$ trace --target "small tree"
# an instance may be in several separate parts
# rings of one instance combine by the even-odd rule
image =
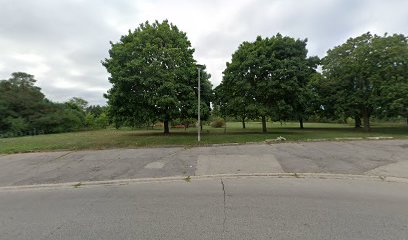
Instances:
[[[99,128],[106,128],[109,124],[108,118],[106,114],[105,113],[101,113],[95,120],[95,125]]]
[[[67,104],[73,107],[73,108],[77,107],[80,110],[85,112],[87,110],[88,106],[88,101],[85,100],[79,97],[74,97],[67,101]]]

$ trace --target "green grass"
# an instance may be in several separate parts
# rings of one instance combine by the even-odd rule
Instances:
[[[151,130],[141,129],[136,130],[126,129],[115,130],[111,129],[55,134],[0,139],[0,154],[10,153],[39,151],[60,150],[99,149],[116,148],[147,147],[170,145],[179,145],[192,146],[197,145],[197,128],[181,129],[171,129],[171,134],[168,136],[164,136],[161,128]],[[352,125],[342,124],[320,123],[305,123],[305,129],[302,130],[298,128],[298,123],[268,123],[268,133],[265,134],[261,133],[261,124],[258,122],[250,122],[246,124],[246,129],[242,129],[241,123],[235,122],[229,122],[227,125],[227,133],[225,134],[223,128],[213,128],[205,126],[202,133],[202,144],[234,143],[259,142],[269,139],[274,139],[279,136],[283,136],[289,141],[305,141],[321,139],[333,140],[337,138],[374,137],[381,136],[408,139],[408,127],[404,124],[392,123],[381,123],[373,124],[371,130],[367,132],[361,129],[354,129]]]

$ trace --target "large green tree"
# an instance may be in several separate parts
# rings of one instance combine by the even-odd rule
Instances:
[[[380,68],[374,81],[380,82],[380,88],[377,92],[377,96],[375,99],[375,103],[374,114],[378,117],[405,117],[408,125],[408,39],[406,36],[399,34],[395,34],[391,36],[377,37],[373,42],[374,47],[380,53],[376,55],[377,60],[377,64]]]
[[[308,83],[310,78],[315,72],[319,59],[316,57],[307,57],[306,40],[295,39],[279,34],[270,38],[257,37],[256,42],[243,42],[232,56],[231,63],[227,63],[227,67],[224,72],[224,77],[222,82],[217,89],[218,103],[226,114],[239,116],[243,118],[248,117],[252,118],[259,117],[262,119],[262,130],[266,133],[266,121],[267,117],[271,117],[276,120],[286,120],[294,117],[298,119],[302,128],[303,126],[303,119],[307,113],[307,105],[311,95]]]
[[[136,29],[121,37],[119,42],[111,44],[111,48],[109,52],[109,58],[105,59],[102,63],[110,74],[109,80],[113,85],[106,95],[109,106],[108,111],[111,118],[117,126],[125,123],[133,125],[138,125],[152,123],[159,120],[164,122],[164,134],[169,133],[169,120],[177,118],[184,118],[196,116],[197,102],[197,73],[196,62],[193,57],[194,50],[185,33],[181,31],[174,25],[166,21],[160,22],[156,21],[152,23],[146,22]],[[202,89],[203,93],[211,92],[211,85],[208,80],[209,76],[203,69],[202,80]],[[209,99],[205,99],[208,94],[204,94],[202,111],[209,111]]]
[[[348,39],[347,42],[328,51],[326,57],[322,60],[324,77],[320,80],[320,93],[323,100],[322,107],[327,109],[339,116],[346,117],[354,117],[358,128],[362,117],[365,130],[370,128],[370,117],[374,115],[396,115],[398,114],[406,116],[406,104],[408,73],[407,69],[408,49],[407,39],[404,35],[381,36],[365,33],[360,36]]]

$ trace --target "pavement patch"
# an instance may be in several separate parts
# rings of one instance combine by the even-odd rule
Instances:
[[[407,177],[408,169],[408,161],[402,161],[400,162],[394,163],[381,166],[366,172],[367,175],[375,175],[386,176],[403,177]]]
[[[165,164],[164,162],[156,161],[157,162],[153,162],[146,165],[145,166],[144,168],[149,169],[159,169],[163,168]]]
[[[219,154],[215,155],[199,155],[197,164],[196,175],[226,174],[229,173],[258,173],[273,172],[278,173],[283,172],[282,167],[276,159],[274,155],[270,154],[258,155],[228,155]]]

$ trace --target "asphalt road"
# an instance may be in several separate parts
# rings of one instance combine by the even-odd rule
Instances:
[[[40,240],[51,239],[68,240],[79,239],[95,240],[112,239],[307,239],[313,240],[342,239],[364,239],[371,240],[406,239],[408,235],[408,184],[365,180],[296,179],[256,177],[258,178],[236,178],[224,179],[216,178],[204,180],[140,183],[134,183],[126,185],[26,190],[0,190],[0,239],[22,240],[27,239]]]
[[[4,155],[0,157],[0,186],[10,186],[55,183],[112,180],[119,179],[179,176],[189,176],[223,174],[262,173],[322,173],[378,175],[404,177],[408,177],[408,140],[385,140],[381,141],[313,142],[308,142],[273,144],[257,144],[185,148],[162,148],[116,149],[93,151],[71,151]]]

